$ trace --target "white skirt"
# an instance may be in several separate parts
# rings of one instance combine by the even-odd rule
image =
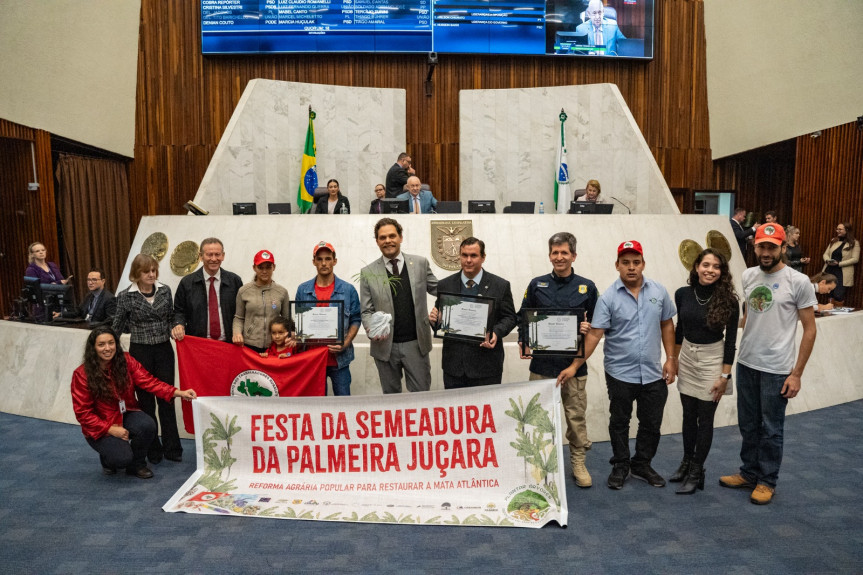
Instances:
[[[694,344],[685,339],[682,344],[679,358],[678,389],[680,393],[706,401],[713,401],[713,396],[710,391],[722,371],[724,351],[724,339],[710,344]]]

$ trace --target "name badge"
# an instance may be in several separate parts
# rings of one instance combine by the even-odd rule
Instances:
[[[537,287],[540,288],[545,288],[549,286],[548,282],[537,282]]]
[[[127,410],[126,409],[126,405],[124,400],[120,400],[118,403],[120,412],[121,414],[125,414]]]

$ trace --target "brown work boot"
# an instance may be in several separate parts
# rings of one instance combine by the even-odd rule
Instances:
[[[756,484],[747,480],[740,474],[734,474],[720,477],[719,484],[724,487],[731,488],[748,488],[755,489]]]
[[[751,503],[758,505],[765,505],[770,503],[774,495],[775,489],[763,484],[758,484],[750,496]]]
[[[577,487],[588,488],[592,486],[592,479],[585,465],[585,452],[584,448],[578,448],[570,447],[570,454],[572,473],[575,479]]]

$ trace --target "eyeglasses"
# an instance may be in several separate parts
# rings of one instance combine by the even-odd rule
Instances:
[[[94,283],[99,282],[104,280],[101,279],[97,279],[87,278],[86,281],[88,283]]]

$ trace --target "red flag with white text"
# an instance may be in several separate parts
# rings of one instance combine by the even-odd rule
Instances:
[[[263,357],[251,349],[224,342],[190,336],[176,342],[181,390],[194,389],[199,396],[227,396],[234,395],[268,397],[326,396],[326,369],[328,350],[325,346],[296,354],[289,358]],[[193,415],[190,402],[183,402],[183,416],[186,432],[194,433]]]

